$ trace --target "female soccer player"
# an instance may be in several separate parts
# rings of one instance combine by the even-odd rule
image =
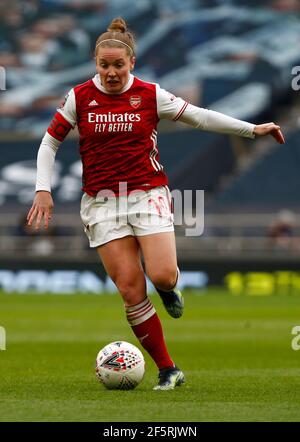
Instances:
[[[135,64],[135,42],[123,19],[119,18],[113,20],[107,31],[97,38],[95,49],[97,74],[90,80],[71,89],[66,97],[64,104],[58,109],[42,141],[38,152],[36,193],[33,204],[28,214],[28,225],[33,224],[38,229],[43,221],[47,229],[54,204],[51,195],[51,175],[57,149],[70,130],[77,124],[80,137],[80,151],[83,167],[83,195],[81,203],[81,216],[91,247],[96,247],[106,271],[116,285],[124,301],[127,319],[136,337],[154,360],[159,370],[159,380],[155,390],[170,390],[184,382],[184,374],[174,363],[167,350],[160,320],[146,292],[146,282],[141,260],[143,255],[146,273],[156,288],[168,313],[175,318],[182,316],[184,304],[183,297],[177,288],[178,274],[175,241],[169,188],[166,175],[160,162],[157,147],[157,125],[160,119],[179,120],[199,129],[232,134],[253,138],[257,135],[273,135],[280,144],[284,142],[280,127],[273,123],[255,125],[229,117],[219,113],[194,106],[160,88],[158,84],[145,82],[131,74]]]

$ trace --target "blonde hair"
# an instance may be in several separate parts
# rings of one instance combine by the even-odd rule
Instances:
[[[97,50],[100,45],[104,47],[114,47],[125,48],[127,53],[130,57],[135,55],[135,40],[133,34],[128,30],[127,25],[124,19],[120,17],[113,19],[106,32],[102,33],[97,39],[95,47],[95,57],[97,54]]]

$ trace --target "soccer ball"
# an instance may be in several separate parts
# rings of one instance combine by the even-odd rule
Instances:
[[[107,345],[99,351],[96,360],[96,375],[100,382],[102,382],[107,389],[114,389],[127,390],[134,389],[141,381],[144,375],[145,369],[145,363],[143,355],[139,349],[130,343],[122,341],[116,341]]]

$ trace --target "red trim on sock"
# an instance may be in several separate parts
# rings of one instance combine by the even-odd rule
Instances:
[[[149,312],[149,311],[153,309],[152,303],[151,305],[150,303],[145,306],[145,307],[141,309],[136,312],[131,313],[127,314],[127,318],[129,322],[133,320],[135,320]]]

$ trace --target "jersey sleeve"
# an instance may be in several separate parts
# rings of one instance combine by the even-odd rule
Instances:
[[[74,89],[72,88],[66,95],[63,102],[57,110],[57,112],[61,114],[72,126],[74,128],[77,122],[76,103],[76,99]]]
[[[35,191],[46,191],[51,192],[51,177],[54,165],[56,153],[61,143],[57,138],[52,137],[47,131],[42,140],[38,151],[37,160],[37,165],[36,186]]]
[[[188,104],[183,113],[180,115],[179,120],[194,127],[202,130],[220,133],[237,135],[242,137],[255,138],[254,130],[255,126],[254,124],[241,120],[233,118],[227,115],[214,111]]]
[[[70,130],[74,128],[77,122],[76,105],[75,98],[75,94],[72,88],[66,96],[64,100],[60,107],[57,110],[47,130],[48,134],[49,134],[54,138],[61,142],[65,139]]]
[[[157,112],[160,119],[165,119],[177,121],[183,113],[187,107],[188,103],[181,98],[177,97],[163,89],[157,84],[156,87]]]
[[[167,119],[175,121],[179,120],[195,128],[202,130],[228,134],[232,134],[244,137],[255,138],[254,131],[255,124],[233,118],[227,115],[214,111],[192,105],[180,98],[175,96],[156,85],[157,111],[159,119]]]
[[[74,91],[72,88],[65,97],[64,101],[57,110],[43,138],[38,151],[37,160],[36,192],[41,190],[51,192],[51,177],[54,165],[56,153],[61,143],[65,138],[71,129],[73,129],[77,121],[75,95]]]

